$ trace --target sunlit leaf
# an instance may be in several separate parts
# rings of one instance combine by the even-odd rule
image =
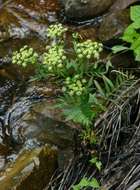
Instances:
[[[128,47],[121,45],[117,45],[113,47],[112,50],[114,54],[115,54],[122,51],[130,49]]]
[[[132,6],[131,9],[130,14],[131,20],[135,21],[139,19],[140,19],[140,5],[135,5],[137,6]]]

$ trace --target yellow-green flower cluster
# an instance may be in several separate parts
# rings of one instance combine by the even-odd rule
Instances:
[[[43,64],[46,64],[48,66],[48,70],[51,71],[55,71],[57,69],[61,70],[62,69],[64,65],[64,61],[66,60],[65,52],[63,46],[61,45],[53,45],[48,51],[47,53],[44,53],[43,60]]]
[[[85,91],[86,93],[86,83],[87,83],[86,79],[81,79],[79,75],[75,75],[73,78],[67,77],[64,83],[65,85],[62,89],[62,91],[67,93],[71,96],[77,95],[75,96],[81,96]]]
[[[18,51],[13,52],[12,61],[13,64],[17,64],[22,66],[25,67],[30,64],[34,64],[37,63],[38,59],[38,54],[35,52],[34,52],[33,48],[30,48],[26,45]]]
[[[76,53],[79,58],[85,58],[89,59],[93,57],[94,58],[98,60],[100,56],[100,53],[103,49],[103,47],[102,43],[94,42],[91,40],[86,40],[85,42],[77,43],[76,46]]]
[[[54,25],[50,25],[47,31],[47,36],[51,38],[57,37],[61,37],[63,33],[64,34],[67,30],[68,29],[62,26],[64,25],[60,24],[52,24]]]

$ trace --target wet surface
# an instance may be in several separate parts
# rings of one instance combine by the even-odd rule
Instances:
[[[0,10],[0,42],[4,41],[5,43],[1,43],[0,46],[0,56],[2,56],[8,53],[12,52],[13,49],[16,48],[20,47],[25,44],[30,44],[38,48],[39,49],[43,44],[43,40],[46,35],[47,26],[51,23],[56,22],[58,17],[58,12],[60,11],[60,7],[58,2],[53,0],[44,1],[42,0],[32,0],[28,1],[28,3],[24,0],[17,0],[13,1],[7,1],[1,5]],[[10,43],[10,47],[9,49],[9,45]],[[38,46],[40,43],[39,48]],[[21,41],[18,40],[20,39]]]
[[[36,90],[32,88],[30,93],[25,93],[26,89],[28,88],[26,80],[24,76],[26,73],[19,68],[15,66],[11,65],[10,57],[12,52],[13,51],[18,49],[24,45],[27,44],[35,49],[39,52],[43,51],[45,47],[46,31],[49,24],[57,21],[58,16],[58,12],[60,9],[58,2],[53,0],[44,1],[42,0],[32,0],[28,1],[20,0],[16,0],[14,1],[0,1],[0,177],[0,184],[2,184],[4,190],[12,189],[12,184],[15,183],[16,184],[18,180],[14,182],[15,177],[21,180],[21,183],[17,189],[31,188],[29,183],[25,176],[29,176],[36,181],[39,176],[45,176],[46,168],[44,172],[42,167],[46,164],[49,158],[39,155],[40,158],[41,168],[31,175],[33,168],[28,165],[29,160],[34,160],[34,155],[29,158],[25,155],[30,153],[22,154],[27,158],[25,162],[28,163],[23,166],[20,161],[20,153],[22,149],[26,147],[27,152],[38,152],[39,141],[35,143],[31,136],[27,141],[18,142],[13,138],[17,135],[21,136],[19,131],[12,136],[12,132],[10,127],[12,121],[15,122],[26,113],[35,102],[41,101],[40,95],[36,93]],[[52,162],[52,167],[49,165],[48,169],[47,180],[51,177],[52,173],[56,167],[56,158],[53,164]],[[21,169],[25,175],[18,176],[15,172],[20,172]],[[32,184],[33,189],[37,188],[38,190],[37,184]],[[42,145],[43,148],[45,146],[45,142]],[[30,75],[27,71],[27,77]],[[23,178],[26,179],[24,183]],[[45,180],[42,185],[46,183]],[[5,59],[7,55],[8,59]],[[29,173],[29,168],[31,169]],[[12,164],[15,162],[15,165]],[[40,183],[38,180],[38,184]]]

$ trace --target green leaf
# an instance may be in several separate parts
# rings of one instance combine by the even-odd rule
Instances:
[[[85,187],[88,187],[89,185],[89,180],[87,178],[83,178],[80,182],[80,183],[74,186],[73,185],[73,190],[80,190]]]
[[[95,94],[89,94],[89,102],[90,104],[94,104],[96,101],[96,99]]]
[[[78,185],[73,186],[73,190],[81,190],[85,187],[91,187],[96,189],[100,188],[100,186],[97,180],[94,178],[92,180],[86,179],[88,178],[83,178]]]
[[[134,50],[135,55],[135,59],[136,61],[140,61],[140,45],[138,48]]]
[[[72,60],[68,62],[68,60],[66,66],[67,69],[74,68],[76,70],[77,69],[77,65],[74,60]]]
[[[131,24],[134,29],[139,29],[140,27],[140,18],[138,19]]]
[[[112,64],[110,60],[108,60],[106,64],[106,72],[108,72],[109,68],[112,67]]]
[[[104,92],[102,88],[96,79],[95,81],[94,79],[94,83],[96,87],[100,94],[100,95],[105,96]]]
[[[89,125],[91,122],[92,118],[93,118],[95,113],[92,111],[89,104],[84,104],[82,105],[71,105],[67,106],[63,105],[62,108],[63,106],[63,112],[66,117],[67,122],[68,121],[71,120],[75,122],[75,123],[79,123],[85,126],[89,126]]]
[[[133,24],[130,25],[125,29],[124,34],[122,38],[123,40],[129,43],[133,43],[135,39],[136,40],[139,36],[139,33],[137,33],[133,26]]]
[[[95,164],[97,161],[97,157],[95,157],[91,159],[90,162],[91,164]]]
[[[135,58],[136,61],[140,61],[140,37],[136,40],[135,41],[131,46],[131,48],[134,52]],[[140,36],[140,35],[139,34],[139,36]]]
[[[115,54],[122,51],[130,49],[128,47],[121,45],[117,45],[113,47],[112,50],[114,54]]]
[[[102,163],[99,161],[96,162],[96,166],[100,172],[102,166]]]
[[[136,5],[138,6],[132,6],[130,10],[130,16],[131,20],[136,21],[138,19],[140,19],[140,5]]]
[[[103,79],[106,86],[108,88],[108,85],[110,87],[110,91],[114,89],[114,85],[112,81],[104,75],[103,74]],[[107,90],[108,90],[109,89],[107,89]]]
[[[94,164],[99,171],[101,170],[102,165],[101,161],[98,160],[96,156],[94,159],[93,157],[90,161],[90,163]]]
[[[82,187],[87,187],[89,184],[89,180],[85,178],[84,178],[80,181],[79,185]]]
[[[95,178],[93,178],[90,183],[90,187],[96,188],[100,188],[100,186],[98,182]]]
[[[139,36],[132,44],[130,48],[133,50],[134,50],[140,47],[140,33]]]
[[[88,87],[91,87],[93,83],[93,77],[91,77],[88,82]]]

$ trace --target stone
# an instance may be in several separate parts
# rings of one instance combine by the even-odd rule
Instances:
[[[139,0],[116,0],[112,6],[110,7],[110,11],[117,12],[115,11],[119,11],[125,9],[131,5],[135,3],[139,2]]]
[[[114,0],[63,0],[63,2],[65,9],[65,13],[68,18],[75,19],[83,20],[88,18],[92,18],[101,15],[103,13],[112,5],[113,1]]]
[[[19,146],[17,145],[24,146],[29,141],[33,139],[37,141],[39,144],[43,145],[47,143],[53,146],[55,145],[58,149],[58,160],[60,168],[64,167],[64,166],[69,160],[69,159],[73,157],[74,151],[73,153],[74,145],[74,138],[76,130],[74,124],[65,121],[60,111],[56,109],[52,108],[56,100],[56,96],[60,93],[58,87],[50,85],[49,82],[42,81],[44,82],[31,82],[26,86],[26,90],[23,95],[17,102],[15,102],[7,112],[5,121],[5,125],[10,127],[10,133],[11,143],[15,146]]]
[[[59,0],[49,0],[45,1],[39,0],[31,0],[27,2],[26,0],[22,0],[18,1],[16,0],[12,0],[14,1],[6,1],[0,5],[0,56],[4,57],[6,55],[10,53],[8,52],[14,51],[20,48],[24,45],[26,44],[30,46],[40,50],[42,46],[43,49],[44,47],[44,41],[37,37],[38,36],[43,37],[43,40],[46,36],[46,30],[48,26],[48,24],[52,23],[57,22],[58,14],[59,11],[60,13],[60,7],[58,1]]]
[[[64,167],[64,166],[69,160],[73,155],[74,140],[74,136],[75,130],[70,126],[60,119],[60,113],[55,110],[49,108],[53,106],[53,103],[45,100],[39,103],[34,103],[36,104],[32,105],[32,108],[27,111],[23,116],[12,123],[10,125],[12,129],[12,133],[13,141],[18,144],[22,144],[26,143],[27,140],[32,139],[36,139],[38,143],[39,142],[43,143],[44,144],[48,143],[53,146],[54,145],[58,148],[59,152],[58,153],[58,160],[60,168]]]
[[[49,182],[49,181],[57,167],[57,149],[54,147],[50,147],[47,145],[43,146],[34,148],[30,150],[25,148],[23,148],[17,156],[16,159],[11,162],[4,171],[0,172],[0,189],[3,190],[28,190],[26,189],[33,190],[42,190]]]
[[[123,33],[126,27],[130,24],[129,11],[130,10],[124,9],[126,10],[116,11],[118,12],[109,13],[109,14],[104,16],[99,28],[98,33],[98,38],[102,41],[107,41],[120,37]]]

